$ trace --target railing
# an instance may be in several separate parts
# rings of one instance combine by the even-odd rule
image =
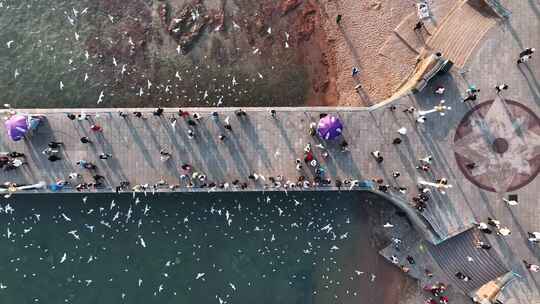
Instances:
[[[502,5],[499,0],[484,0],[485,3],[497,14],[503,18],[509,18],[511,14],[511,12]]]

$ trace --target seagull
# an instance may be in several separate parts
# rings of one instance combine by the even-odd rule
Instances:
[[[98,99],[97,104],[99,104],[103,102],[104,95],[104,91],[101,91]]]
[[[355,270],[355,272],[358,276],[362,274],[364,274],[364,272],[357,270]]]
[[[284,32],[285,37],[288,42],[290,35],[286,32]]]
[[[62,257],[61,258],[60,263],[64,263],[66,261],[67,257],[67,253],[64,253]]]
[[[88,60],[90,56],[89,52],[87,51],[86,50],[85,55],[86,59]]]
[[[91,233],[92,231],[93,233],[95,226],[86,224],[85,224],[85,227],[89,229]]]
[[[79,41],[80,35],[76,32],[74,33],[75,37],[75,40],[78,41]]]
[[[259,78],[262,79],[264,78],[262,74],[258,72],[259,73],[257,73]]]
[[[142,286],[143,280],[139,278],[138,281],[138,285],[140,288],[141,284]]]
[[[108,17],[112,24],[114,21],[114,17],[112,15],[108,15]]]
[[[63,213],[61,214],[63,218],[67,221],[71,221],[71,219]]]
[[[63,82],[61,80],[59,84],[60,90],[63,90],[64,86]]]
[[[120,213],[121,212],[117,211],[112,220],[113,222],[119,218]]]
[[[505,198],[502,198],[504,199],[502,200],[510,206],[515,206],[519,204],[516,200],[509,200]]]
[[[272,242],[276,240],[275,236],[273,233],[270,240]]]
[[[25,234],[31,231],[32,229],[32,227],[24,229],[23,230],[23,231]]]
[[[386,228],[392,228],[395,226],[388,222],[384,224],[383,227]]]
[[[122,75],[127,71],[126,66],[126,64],[123,64],[122,67],[121,71],[121,75]]]
[[[87,73],[85,73],[84,81],[85,83],[88,79],[89,78]]]
[[[285,43],[285,48],[289,48],[290,47],[287,41]]]
[[[196,279],[197,280],[201,278],[206,274],[204,273],[197,273],[195,280]]]
[[[158,292],[161,292],[163,289],[163,284],[160,284],[158,288]]]
[[[179,44],[176,49],[177,53],[180,54],[181,54],[181,47]]]
[[[474,260],[471,256],[467,256],[467,260],[470,262],[473,262]]]
[[[88,8],[87,8],[83,9],[83,11],[81,13],[81,15],[83,15],[87,13],[88,12]]]
[[[139,236],[139,240],[142,247],[145,248],[146,248],[146,244],[144,240],[141,236]]]
[[[118,65],[115,57],[113,57],[113,65],[116,66]]]
[[[108,210],[111,210],[115,207],[116,203],[115,205],[115,200],[112,200],[110,205],[110,209]]]
[[[126,215],[126,220],[125,222],[127,223],[131,217],[132,215],[132,209],[131,204]]]
[[[230,286],[232,290],[233,288],[233,291],[236,291],[236,286],[234,284],[229,282],[229,286]]]
[[[240,26],[233,21],[232,24],[233,24],[233,28],[238,29],[240,29]]]
[[[146,204],[144,209],[143,211],[143,215],[144,215],[146,216],[148,212],[151,208],[152,207],[150,207]]]
[[[267,33],[270,34],[272,33],[272,30],[270,26],[267,30]]]
[[[75,20],[72,18],[68,16],[66,16],[66,17],[71,25],[75,25]]]
[[[281,216],[282,216],[282,215],[284,211],[279,207],[278,208],[278,215]]]
[[[18,70],[19,69],[15,69],[14,76],[14,78],[17,78],[20,74]]]
[[[331,247],[330,250],[333,251],[337,250],[340,248],[335,245]]]
[[[87,203],[86,202],[88,198],[89,197],[85,196],[82,198],[83,203]]]
[[[340,239],[346,239],[348,237],[348,233],[349,232],[345,233],[341,235],[340,234]]]
[[[142,88],[142,86],[139,91],[140,92],[135,95],[141,96],[145,93],[144,92]]]
[[[81,240],[80,239],[79,235],[77,235],[77,230],[72,230],[67,233],[70,234],[77,240]]]
[[[74,8],[72,8],[72,10],[74,14],[74,16],[77,16],[79,12],[79,11]]]
[[[9,239],[11,237],[12,233],[9,228],[8,226],[7,231],[7,238]]]
[[[151,84],[150,80],[147,80],[147,87],[149,91],[152,86],[152,82]]]
[[[180,76],[179,72],[177,71],[175,75],[175,77],[181,81],[182,79]]]
[[[235,86],[237,85],[237,82],[234,76],[232,80],[232,85]]]
[[[7,287],[7,285],[5,285],[2,283],[0,283],[0,289],[6,289]]]

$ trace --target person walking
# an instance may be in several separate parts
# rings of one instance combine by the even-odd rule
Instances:
[[[340,25],[340,24],[342,20],[342,15],[340,14],[339,13],[336,17],[336,24],[339,25]]]
[[[475,247],[478,249],[490,250],[492,247],[492,246],[481,241],[476,241],[475,243]]]
[[[397,145],[401,144],[402,143],[402,139],[400,138],[394,138],[393,142],[392,143],[392,144]]]
[[[162,115],[164,111],[164,109],[160,107],[158,107],[153,113],[154,116],[158,116],[158,117],[162,116]]]
[[[56,149],[65,144],[62,142],[58,142],[52,141],[48,143],[48,146],[53,149]]]
[[[469,94],[466,98],[465,98],[461,101],[464,103],[468,101],[473,101],[477,100],[477,95],[474,93]]]
[[[48,160],[52,162],[54,162],[60,160],[61,160],[61,158],[55,154],[52,154],[48,156]]]
[[[277,113],[275,109],[271,109],[270,111],[271,117],[275,119],[277,117]]]
[[[101,153],[100,155],[99,153],[99,159],[104,160],[106,160],[112,157],[112,155],[110,154],[105,153]]]
[[[393,171],[392,174],[393,178],[397,179],[400,175],[401,175],[399,171]]]
[[[97,132],[101,132],[103,131],[102,127],[96,124],[92,124],[94,125],[91,125],[90,129],[92,130],[90,131]]]
[[[227,116],[224,121],[224,128],[230,131],[232,131],[232,127],[230,123],[230,118],[231,117]]]
[[[414,31],[418,31],[422,29],[424,27],[424,23],[422,21],[418,21],[415,25],[413,29]]]
[[[90,139],[86,136],[84,136],[80,138],[81,143],[86,144],[91,143]]]
[[[499,84],[501,85],[497,85],[495,88],[497,94],[500,94],[503,90],[507,90],[508,89],[508,85],[506,84]]]
[[[531,55],[535,52],[535,48],[528,48],[524,49],[524,50],[520,52],[519,56],[520,58],[524,56]]]
[[[523,55],[525,56],[521,56],[517,61],[517,63],[518,65],[524,63],[528,62],[532,57],[532,55]]]
[[[534,272],[539,272],[540,270],[540,266],[535,264],[528,263],[526,260],[523,260],[523,264],[524,263],[526,268],[531,271]]]
[[[378,150],[371,152],[371,154],[376,160],[378,164],[382,163],[384,159],[381,152]]]
[[[133,112],[133,115],[137,118],[143,118],[143,116],[142,112],[138,111],[134,111],[136,112]]]
[[[353,77],[357,75],[359,73],[359,69],[357,67],[353,67],[352,70],[352,75]]]

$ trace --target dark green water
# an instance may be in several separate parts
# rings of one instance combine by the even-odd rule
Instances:
[[[261,106],[302,105],[307,87],[305,69],[295,61],[295,52],[291,49],[283,50],[283,41],[287,23],[273,25],[276,34],[270,37],[266,32],[256,33],[250,30],[255,6],[238,1],[205,0],[206,12],[224,7],[227,15],[224,30],[216,32],[209,25],[189,53],[179,54],[176,50],[178,42],[166,32],[157,12],[159,4],[166,2],[173,6],[182,7],[188,0],[151,1],[144,0],[0,0],[0,87],[3,102],[19,108],[84,107],[98,107],[217,106]],[[243,26],[236,30],[232,23],[233,17]],[[256,48],[265,53],[252,53]],[[178,11],[171,10],[172,17]],[[285,28],[279,33],[278,26]]]
[[[365,194],[345,193],[302,193],[286,195],[282,193],[201,194],[181,194],[139,195],[136,201],[129,195],[88,194],[84,195],[18,195],[0,203],[3,208],[0,217],[0,284],[0,303],[268,303],[382,303],[390,290],[384,286],[400,280],[401,274],[377,255],[373,240],[373,226],[391,217],[394,211],[383,202],[370,198],[374,205],[381,204],[383,209],[365,203]],[[6,214],[5,209],[7,202],[15,210]],[[371,273],[376,275],[375,282],[371,281]]]

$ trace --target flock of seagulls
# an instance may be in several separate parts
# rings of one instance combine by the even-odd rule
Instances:
[[[258,68],[256,72],[245,72],[239,73],[227,66],[223,66],[212,61],[206,56],[194,62],[190,59],[185,59],[180,45],[175,46],[178,66],[168,64],[166,69],[175,68],[169,76],[162,71],[153,71],[133,58],[137,52],[147,52],[139,44],[134,42],[134,37],[128,32],[92,37],[92,21],[86,17],[93,13],[89,8],[74,7],[70,9],[49,6],[48,10],[61,11],[60,17],[65,26],[55,31],[54,39],[64,35],[59,41],[53,41],[39,31],[27,34],[33,39],[17,40],[6,37],[5,44],[7,49],[28,48],[32,42],[32,49],[43,49],[29,60],[50,60],[56,67],[65,68],[61,75],[50,75],[49,79],[56,79],[59,96],[70,95],[70,101],[74,101],[72,92],[77,92],[77,98],[87,105],[120,102],[130,99],[151,98],[154,103],[183,103],[187,106],[209,105],[220,106],[224,104],[237,105],[239,101],[254,100],[253,96],[259,96],[254,82],[265,83],[267,78],[264,74],[270,72]],[[41,63],[14,60],[21,66],[11,67],[14,79],[20,79],[21,73],[32,74],[32,66]],[[290,33],[278,31],[269,26],[265,32],[269,35],[279,35],[284,42],[284,48],[290,48]],[[263,54],[262,49],[257,47],[248,48],[244,55],[229,55],[242,60]],[[118,24],[121,20],[109,14],[104,15],[113,24]],[[58,49],[63,49],[58,55],[38,56]],[[242,31],[241,26],[232,20],[232,31]],[[122,49],[126,46],[130,48],[129,56]],[[193,18],[201,18],[198,12],[194,12]],[[78,80],[84,80],[82,88]],[[163,50],[163,54],[168,54],[167,50]],[[46,88],[51,91],[56,88]],[[156,67],[152,62],[151,66]]]
[[[163,295],[172,296],[188,294],[199,299],[207,295],[217,303],[227,304],[246,300],[269,287],[280,288],[279,282],[287,280],[287,287],[278,291],[293,296],[308,286],[311,294],[339,302],[346,298],[355,299],[367,288],[375,288],[376,269],[374,261],[354,260],[351,250],[364,242],[369,247],[369,235],[362,235],[364,223],[358,221],[356,202],[351,200],[338,203],[335,198],[308,196],[289,197],[284,194],[254,194],[244,199],[219,196],[183,199],[157,196],[125,196],[106,202],[103,198],[81,197],[60,203],[59,197],[34,203],[25,196],[16,197],[16,201],[0,202],[0,232],[0,258],[6,262],[0,277],[0,294],[19,290],[14,287],[48,281],[58,302],[70,302],[68,293],[100,292],[104,294],[117,293],[115,297],[127,300],[144,295],[151,299]],[[56,287],[61,285],[71,291]]]

